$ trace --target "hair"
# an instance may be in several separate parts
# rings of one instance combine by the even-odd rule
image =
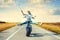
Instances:
[[[29,10],[28,13],[29,14],[31,15],[31,12]]]

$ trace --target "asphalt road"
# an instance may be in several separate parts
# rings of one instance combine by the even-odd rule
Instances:
[[[37,25],[33,25],[32,28],[33,30],[31,34],[31,37],[26,37],[26,25],[22,25],[24,26],[16,26],[7,30],[6,30],[2,32],[0,32],[0,40],[60,40],[60,36],[57,34],[44,29],[36,26]]]

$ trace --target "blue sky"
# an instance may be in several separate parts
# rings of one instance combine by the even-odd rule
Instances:
[[[56,0],[55,2],[55,0],[51,0],[51,2],[46,4],[50,5],[52,7],[60,8],[60,0]]]
[[[60,0],[0,0],[0,14],[2,16],[2,18],[0,17],[1,20],[5,20],[5,21],[7,20],[10,21],[11,20],[12,21],[12,20],[15,20],[16,21],[15,19],[23,20],[19,18],[22,16],[20,14],[21,12],[20,12],[20,8],[23,9],[24,13],[27,13],[27,10],[30,10],[33,13],[34,16],[36,14],[37,16],[40,16],[40,17],[38,17],[38,19],[37,20],[39,20],[39,18],[43,19],[44,18],[44,20],[40,20],[43,21],[47,19],[49,22],[51,18],[50,17],[51,15],[52,19],[54,21],[55,19],[59,19],[59,20],[56,21],[59,21],[60,19],[59,18],[60,17]],[[13,18],[9,19],[9,17],[13,17]],[[5,17],[5,19],[3,19]],[[11,14],[9,15],[9,14]],[[47,16],[49,16],[47,17]],[[53,18],[55,18],[53,19]],[[4,16],[5,15],[5,16]],[[14,16],[13,16],[14,15]],[[15,17],[16,17],[16,18]],[[46,18],[45,17],[46,17]],[[15,18],[15,19],[14,19]],[[5,19],[6,19],[6,20]],[[12,20],[11,20],[12,19]],[[49,20],[48,20],[49,19]]]
[[[28,2],[28,0],[18,0],[16,1],[15,1],[18,7],[19,6],[26,6]]]
[[[53,15],[60,15],[60,0],[53,0],[49,3],[46,3],[46,6],[49,7],[56,8],[57,10],[56,9]]]
[[[11,4],[10,5],[7,3],[8,6],[11,6],[9,8],[2,8],[0,7],[0,12],[3,12],[4,11],[5,12],[5,11],[8,11],[8,10],[11,11],[12,9],[9,9],[12,8],[14,5],[15,9],[16,9],[18,10],[17,7],[19,8],[19,7],[26,7],[26,6],[29,6],[30,4],[28,4],[29,3],[29,0],[11,0],[15,2],[15,5],[14,4]],[[47,2],[47,0],[43,3],[46,6],[45,8],[48,8],[49,9],[49,8],[56,8],[58,10],[57,8],[60,8],[60,0],[57,0],[55,1],[55,0],[52,0],[50,2]],[[10,1],[9,0],[5,0],[4,2]],[[31,5],[35,6],[35,4],[32,3]],[[0,4],[3,5],[3,4]],[[16,5],[16,6],[15,6]]]

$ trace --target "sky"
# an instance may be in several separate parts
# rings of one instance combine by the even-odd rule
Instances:
[[[32,20],[35,22],[60,22],[60,0],[0,0],[0,21],[14,22],[22,22],[26,20],[26,18],[23,18],[23,16],[21,12],[22,9],[24,13],[25,13],[26,15],[28,10],[32,12],[30,13],[34,16],[36,16],[36,18]],[[23,19],[24,19],[24,20],[23,21]]]

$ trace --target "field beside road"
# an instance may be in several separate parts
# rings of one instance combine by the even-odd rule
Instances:
[[[41,26],[39,22],[38,25],[38,26],[48,30],[51,31],[56,32],[54,33],[59,33],[60,35],[60,23],[42,23],[42,24]]]
[[[15,23],[0,23],[0,32],[8,29],[15,26],[17,24]]]

